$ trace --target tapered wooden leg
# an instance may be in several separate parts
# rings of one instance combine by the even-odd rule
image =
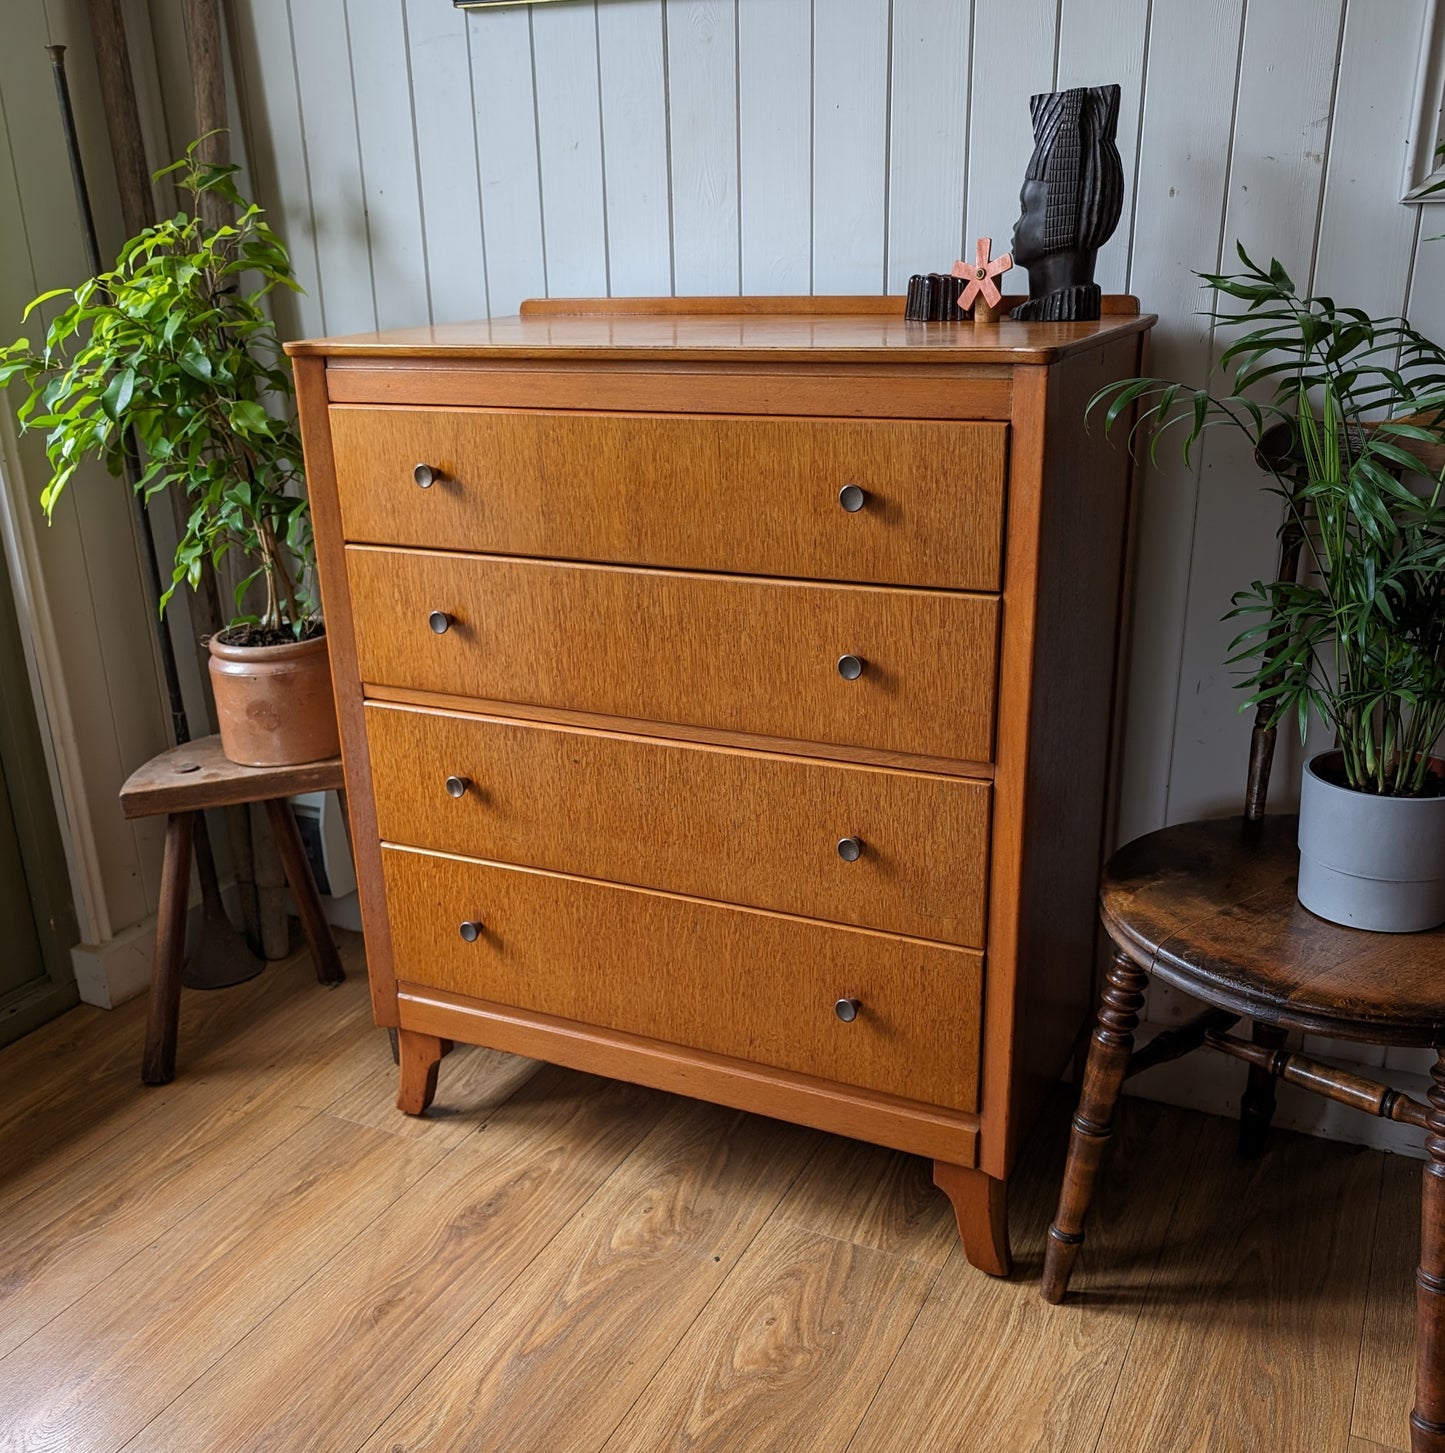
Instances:
[[[1251,1064],[1248,1071],[1248,1082],[1242,1099],[1238,1153],[1244,1158],[1254,1158],[1263,1153],[1268,1141],[1268,1132],[1276,1106],[1276,1077],[1268,1068]],[[1287,1032],[1278,1026],[1256,1021],[1252,1028],[1253,1043],[1273,1051],[1283,1048]]]
[[[1010,1274],[1011,1260],[1007,1224],[1006,1183],[979,1170],[936,1160],[933,1165],[933,1181],[950,1199],[966,1257],[971,1265],[991,1275],[1003,1277]]]
[[[411,1115],[420,1115],[431,1105],[436,1090],[439,1062],[452,1048],[452,1041],[400,1028],[397,1033],[400,1070],[400,1084],[397,1105],[400,1110]]]
[[[1147,975],[1117,949],[1108,971],[1086,1069],[1080,1104],[1074,1117],[1058,1211],[1048,1234],[1042,1292],[1044,1299],[1055,1304],[1063,1299],[1079,1250],[1103,1150],[1112,1132],[1112,1119],[1133,1047],[1133,1039],[1148,982]]]
[[[1416,1378],[1416,1401],[1410,1419],[1412,1453],[1445,1453],[1445,1052],[1441,1052],[1433,1068],[1425,1144],[1428,1156],[1423,1173],[1420,1264],[1417,1271]]]
[[[318,982],[331,985],[343,982],[345,975],[329,926],[326,920],[313,874],[289,802],[282,797],[264,801],[278,851],[312,958]]]
[[[167,823],[157,919],[156,944],[148,1005],[142,1072],[142,1081],[149,1085],[163,1085],[174,1079],[179,1005],[189,893],[194,821],[193,812],[171,814]]]

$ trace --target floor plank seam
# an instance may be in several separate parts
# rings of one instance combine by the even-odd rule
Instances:
[[[1143,1287],[1110,1390],[1100,1417],[1099,1430],[1089,1453],[1109,1453],[1103,1442],[1111,1411],[1132,1352],[1134,1340],[1150,1298],[1159,1269],[1157,1260]],[[1200,1157],[1203,1125],[1202,1119],[1196,1119],[1194,1130],[1194,1141],[1165,1223],[1161,1239],[1162,1246],[1168,1244],[1186,1189],[1191,1183],[1191,1174]],[[1105,1164],[1100,1173],[1107,1173],[1109,1165]]]
[[[928,1305],[946,1269],[961,1251],[956,1245],[947,1257],[937,1266],[927,1291],[920,1300],[914,1315],[899,1340],[893,1356],[884,1370],[858,1420],[857,1427],[838,1453],[855,1453],[854,1446],[867,1422],[870,1413],[920,1318]],[[867,1450],[857,1450],[857,1453],[867,1453]]]

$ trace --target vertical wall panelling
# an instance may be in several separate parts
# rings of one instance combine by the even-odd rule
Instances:
[[[890,0],[835,0],[824,8],[824,22],[814,27],[813,211],[814,289],[819,292],[871,294],[885,291],[886,218]]]
[[[1106,293],[1126,291],[1142,98],[1145,49],[1151,0],[1113,0],[1107,24],[1100,24],[1100,12],[1095,0],[1061,0],[1056,87],[1060,89],[1118,83],[1121,91],[1117,138],[1125,182],[1124,208],[1118,229],[1098,255],[1096,279]]]
[[[322,297],[324,330],[337,335],[376,327],[358,127],[358,110],[350,57],[345,0],[294,0],[290,7],[301,118],[311,191],[319,269],[327,287]],[[361,46],[377,28],[374,18],[363,20]]]
[[[412,98],[412,82],[404,0],[346,0],[353,86],[358,103],[355,109],[372,286],[377,326],[384,328],[414,323],[427,315],[425,231],[421,211]]]
[[[1032,94],[1052,90],[1054,84],[1059,0],[1015,0],[1010,5],[977,5],[974,16],[968,152],[969,166],[964,237],[988,235],[1003,247],[1019,214],[1019,189],[1033,146],[1028,100]],[[1010,287],[1023,285],[1023,277],[1007,279]]]
[[[811,0],[738,0],[738,92],[746,101],[738,112],[743,292],[751,294],[807,294],[813,290],[812,219],[812,171],[813,11]]]
[[[666,0],[670,175],[673,204],[673,274],[678,295],[736,294],[741,290],[738,185],[737,0]]]
[[[464,12],[422,0],[406,0],[406,18],[415,132],[413,139],[418,172],[419,218],[425,249],[425,276],[428,298],[426,317],[437,323],[484,317],[488,311],[468,31]],[[420,321],[420,312],[409,321]]]
[[[1151,339],[1152,370],[1166,376],[1203,379],[1209,360],[1209,328],[1199,311],[1207,302],[1193,272],[1217,264],[1240,41],[1242,0],[1203,6],[1192,0],[1153,0],[1130,286],[1161,319]],[[1185,595],[1189,578],[1196,479],[1178,460],[1178,451],[1165,446],[1158,468],[1141,471],[1133,619],[1121,767],[1119,836],[1121,841],[1162,825],[1168,791]],[[1194,104],[1203,97],[1215,98],[1210,106]]]
[[[530,17],[526,9],[467,11],[472,67],[472,92],[479,159],[490,315],[514,314],[523,298],[547,294],[539,176]]]
[[[606,231],[595,0],[584,3],[538,6],[532,14],[539,156],[549,291],[564,296],[604,296],[608,293]]]
[[[1340,0],[1276,0],[1247,8],[1223,231],[1223,268],[1237,265],[1236,238],[1259,263],[1278,257],[1299,287],[1307,290],[1313,261],[1340,30]],[[1190,574],[1180,666],[1178,715],[1188,720],[1187,730],[1176,730],[1168,809],[1171,821],[1233,810],[1239,800],[1239,767],[1247,757],[1249,718],[1241,713],[1237,669],[1223,665],[1242,623],[1222,619],[1235,592],[1274,572],[1281,505],[1265,488],[1246,438],[1221,428],[1202,440],[1200,485],[1194,524],[1194,566]],[[1278,801],[1295,800],[1298,786],[1282,760],[1275,787]]]
[[[1397,161],[1401,171],[1410,117],[1410,94],[1400,83],[1401,58],[1421,43],[1425,6],[1422,0],[1407,0],[1383,10],[1360,0],[1347,0],[1313,288],[1377,315],[1403,311],[1421,207],[1401,206],[1399,180],[1388,175]],[[1357,265],[1363,256],[1371,258],[1368,269]]]
[[[605,181],[608,273],[611,293],[621,296],[667,295],[672,292],[672,247],[667,168],[667,104],[664,69],[662,0],[606,0],[596,7],[598,75],[601,95],[603,174]]]
[[[285,336],[315,336],[326,332],[325,301],[327,288],[339,290],[359,273],[354,267],[335,277],[322,275],[309,174],[313,165],[304,129],[291,33],[289,0],[232,0],[230,29],[236,65],[236,87],[241,100],[247,154],[257,189],[257,199],[267,208],[269,219],[287,245],[303,295],[273,297],[279,327]],[[170,29],[180,24],[174,12],[169,18]],[[160,29],[163,17],[153,14],[153,20]]]
[[[973,7],[950,0],[893,0],[888,180],[888,292],[903,293],[912,273],[947,271],[954,260],[969,254],[963,232],[964,189],[968,163],[968,85]],[[1006,229],[994,235],[996,253],[1008,248]]]

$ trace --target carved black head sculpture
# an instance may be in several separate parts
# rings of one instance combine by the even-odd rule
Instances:
[[[1117,226],[1123,202],[1123,169],[1115,141],[1120,95],[1118,84],[1036,95],[1030,98],[1035,144],[1021,193],[1022,214],[1016,225],[1012,245],[1013,261],[1029,272],[1029,299],[1012,312],[1016,319],[1058,321],[1100,318],[1101,291],[1093,282],[1097,252]]]

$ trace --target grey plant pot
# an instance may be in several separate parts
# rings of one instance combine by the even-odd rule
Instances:
[[[1320,754],[1306,764],[1302,784],[1299,831],[1300,865],[1297,896],[1305,907],[1323,919],[1361,929],[1386,932],[1411,932],[1431,929],[1445,923],[1445,797],[1418,799],[1381,797],[1334,785],[1315,769],[1339,765],[1339,753]]]

